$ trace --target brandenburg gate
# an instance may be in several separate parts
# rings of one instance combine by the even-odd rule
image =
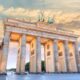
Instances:
[[[6,73],[6,68],[8,55],[9,45],[10,41],[15,41],[19,43],[19,47],[17,59],[16,73],[19,73],[24,74],[25,72],[25,65],[26,51],[26,43],[29,43],[30,45],[30,72],[33,73],[40,73],[41,71],[41,45],[45,46],[44,47],[44,57],[46,72],[79,72],[79,64],[78,57],[79,53],[78,51],[77,40],[78,36],[74,34],[66,32],[61,32],[56,30],[56,25],[52,24],[49,24],[41,22],[34,23],[28,22],[23,21],[15,19],[7,19],[5,20],[4,21],[4,37],[3,44],[0,48],[0,74],[2,74]]]

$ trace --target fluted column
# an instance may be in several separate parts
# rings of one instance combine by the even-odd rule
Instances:
[[[53,51],[54,55],[54,68],[55,72],[58,72],[57,64],[58,62],[58,41],[59,40],[55,39],[54,38],[53,47],[54,53]]]
[[[75,60],[77,71],[78,72],[80,72],[79,69],[78,63],[79,65],[78,59],[79,61],[78,56],[79,56],[78,45],[77,41],[75,42],[74,43],[74,50],[75,48],[74,52],[75,51],[74,55],[75,53]]]
[[[26,54],[26,36],[27,35],[23,34],[21,40],[21,73],[25,73],[25,66]]]
[[[65,71],[68,72],[69,70],[69,52],[68,41],[64,41],[64,46],[65,52],[64,57],[65,55]]]
[[[17,62],[16,69],[16,73],[19,74],[20,73],[20,69],[21,65],[20,67],[21,61],[21,55],[20,48],[18,49],[17,58]]]
[[[36,46],[35,42],[36,44],[36,39],[35,38],[31,41],[30,46],[30,73],[36,73]]]
[[[41,41],[40,37],[36,37],[36,72],[41,72]]]
[[[9,44],[10,36],[10,32],[5,32],[4,41],[3,49],[2,62],[2,72],[1,70],[2,74],[3,74],[7,73],[6,72],[7,61],[8,55]]]
[[[53,45],[53,40],[49,40],[45,43],[44,48],[45,46],[45,61],[46,67],[45,65],[46,72],[53,73],[51,72],[55,72],[55,66],[54,68],[55,63],[54,58],[55,57],[54,54],[53,50],[54,48],[53,47],[54,43]],[[50,65],[52,66],[49,66]]]
[[[37,37],[33,39],[30,44],[30,72],[33,73],[40,73],[41,71],[41,44],[40,40],[41,42],[40,37]]]
[[[0,46],[0,74],[2,70],[2,52],[3,54],[2,46]]]
[[[24,74],[25,72],[25,65],[26,53],[26,35],[24,33],[21,37],[20,42],[20,48],[18,54],[17,69],[16,72],[20,74]]]

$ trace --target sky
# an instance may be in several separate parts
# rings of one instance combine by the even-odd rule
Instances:
[[[46,18],[47,17],[54,17],[55,21],[55,22],[60,23],[69,22],[75,19],[76,20],[80,21],[80,5],[79,7],[80,3],[80,0],[0,0],[0,19],[6,18],[9,17],[17,17],[22,18],[33,17],[38,16],[38,15],[40,11],[38,10],[45,10],[44,14]],[[48,11],[49,10],[51,11]]]
[[[0,20],[1,18],[0,22],[1,22],[2,19],[8,17],[16,17],[23,18],[29,16],[33,17],[38,16],[39,12],[39,10],[45,10],[44,14],[46,18],[47,17],[53,17],[56,23],[64,23],[66,24],[68,22],[74,22],[72,21],[80,22],[80,0],[0,0]],[[16,67],[16,62],[15,64],[17,56],[17,54],[16,56],[17,52],[17,46],[19,46],[15,43],[16,44],[12,43],[10,43],[10,47],[9,51],[8,60],[7,68],[9,68]],[[29,47],[28,49],[28,50],[26,54],[27,58],[26,56],[26,62],[30,61],[29,60]],[[0,23],[0,32],[0,36],[2,35],[1,32],[3,33],[2,30],[3,30],[2,27],[2,23]],[[43,49],[42,52],[43,54]],[[30,46],[26,46],[28,47]],[[14,44],[14,47],[13,45]]]
[[[8,8],[12,7],[17,8],[17,7],[28,8],[34,8],[36,9],[39,8],[37,9],[48,8],[46,9],[50,8],[48,9],[54,9],[68,11],[75,11],[73,12],[78,11],[79,13],[80,9],[80,5],[79,7],[80,3],[80,0],[0,0],[0,5],[4,6],[3,7],[7,9]]]

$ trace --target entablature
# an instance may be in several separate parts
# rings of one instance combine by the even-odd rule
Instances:
[[[74,34],[71,33],[59,32],[56,30],[56,26],[53,25],[55,24],[51,25],[53,24],[49,25],[45,24],[40,22],[34,23],[27,22],[15,19],[7,19],[4,21],[5,29],[8,31],[13,31],[11,32],[22,33],[26,34],[30,35],[28,34],[32,35],[44,37],[51,38],[53,38],[65,40],[65,39],[70,40],[77,40],[75,39],[79,37],[78,36]]]

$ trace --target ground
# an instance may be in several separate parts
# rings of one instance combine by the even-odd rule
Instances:
[[[80,73],[76,73],[62,74],[34,74],[20,75],[16,75],[13,73],[8,73],[8,75],[6,76],[2,75],[1,77],[0,75],[0,80],[80,80]]]

